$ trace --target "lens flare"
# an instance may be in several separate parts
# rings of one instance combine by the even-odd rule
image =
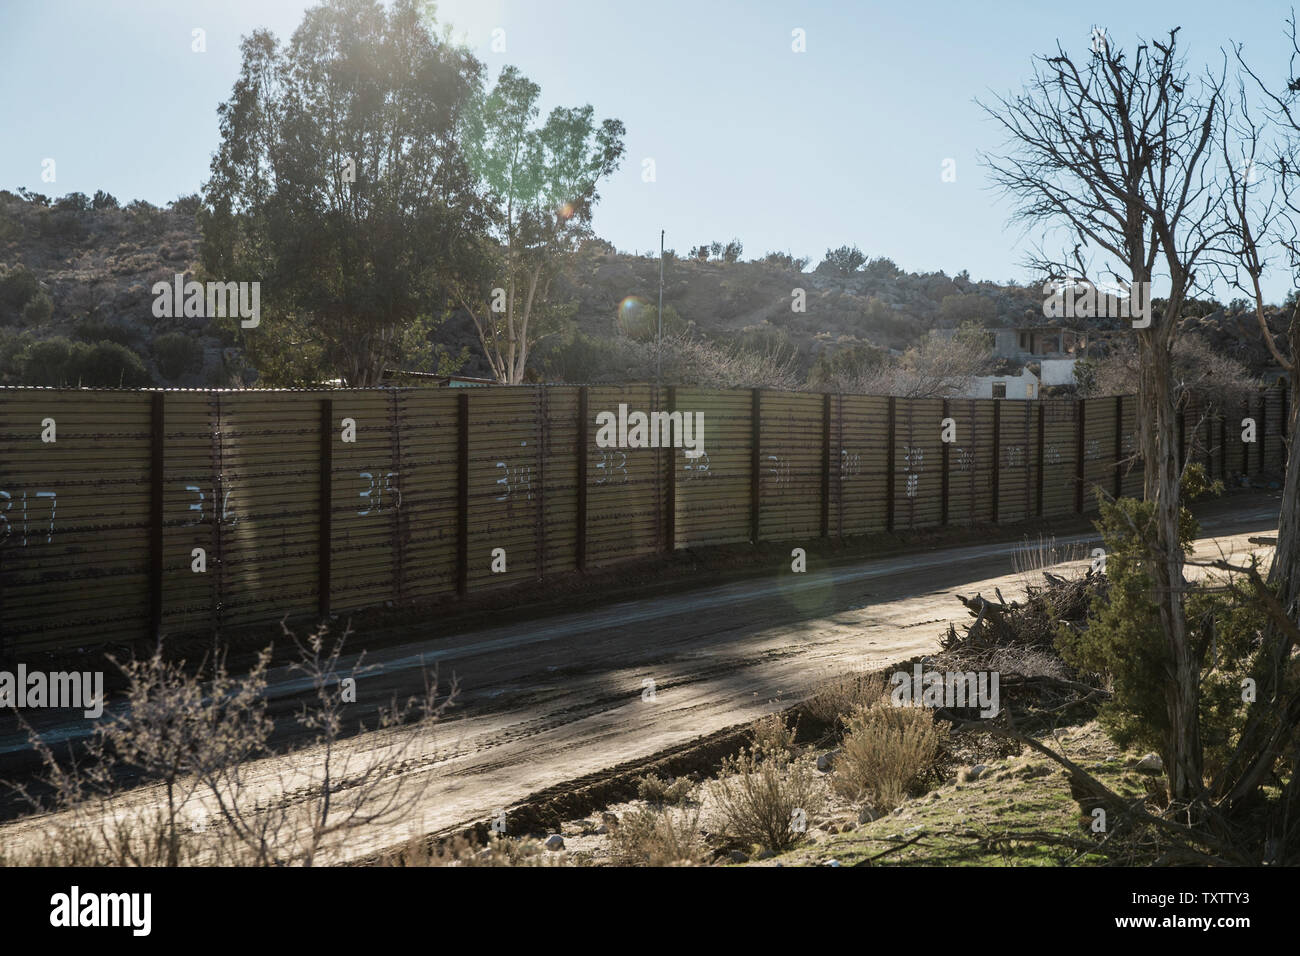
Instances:
[[[616,324],[620,331],[626,334],[631,331],[639,313],[647,306],[646,300],[634,295],[630,295],[621,300],[616,312]]]

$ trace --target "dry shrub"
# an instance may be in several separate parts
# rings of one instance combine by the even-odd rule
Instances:
[[[783,714],[773,713],[755,720],[750,727],[755,750],[766,753],[793,753],[797,731],[797,718],[794,726],[789,725]]]
[[[809,756],[793,759],[785,752],[767,753],[750,750],[723,761],[721,776],[714,786],[714,797],[726,834],[745,846],[761,845],[774,851],[783,851],[794,845],[802,835],[804,827],[797,820],[795,811],[802,811],[804,821],[819,810],[824,800],[817,784],[816,764]]]
[[[30,802],[35,814],[7,825],[0,842],[8,847],[5,863],[22,865],[143,866],[212,865],[309,866],[323,861],[347,842],[408,819],[431,781],[429,774],[402,773],[425,751],[428,733],[458,692],[453,680],[449,695],[439,697],[437,673],[426,676],[425,693],[377,709],[377,717],[364,746],[344,740],[344,679],[365,673],[361,657],[345,667],[341,651],[350,631],[330,642],[324,625],[301,641],[285,628],[300,654],[290,669],[304,674],[313,693],[295,717],[310,739],[271,763],[269,742],[274,727],[265,696],[270,649],[263,651],[247,675],[232,676],[220,657],[190,672],[182,662],[168,661],[160,645],[150,657],[117,664],[127,682],[125,706],[99,720],[80,760],[58,761],[50,744],[29,728],[30,742],[42,760],[49,798],[35,797],[24,784],[10,785]],[[129,790],[122,781],[138,781]]]
[[[640,778],[638,785],[638,798],[659,806],[681,804],[688,799],[694,787],[693,783],[688,778],[677,778],[670,780],[665,780],[651,774]]]
[[[703,843],[699,829],[700,808],[687,811],[675,812],[661,808],[644,808],[626,813],[611,834],[611,851],[616,862],[625,865],[671,866],[698,865],[707,861],[708,851]]]
[[[881,674],[861,672],[850,672],[836,675],[817,684],[803,706],[806,713],[814,719],[830,727],[838,726],[842,719],[854,713],[859,707],[872,704],[885,696],[885,680]]]
[[[846,721],[847,731],[835,762],[831,783],[836,792],[849,800],[868,803],[878,812],[888,812],[903,802],[909,791],[933,766],[938,754],[940,739],[931,711],[923,707],[903,707],[880,702],[859,709]]]

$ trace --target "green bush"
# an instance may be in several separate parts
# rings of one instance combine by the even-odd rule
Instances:
[[[79,340],[91,344],[102,341],[114,342],[129,347],[134,343],[136,336],[127,326],[118,324],[103,318],[88,316],[79,321],[75,329],[75,335]]]
[[[21,384],[43,386],[140,387],[152,384],[152,379],[139,356],[120,344],[104,341],[91,345],[71,341],[64,337],[54,337],[29,344],[21,355]]]
[[[53,312],[53,304],[48,294],[42,291],[29,299],[23,309],[23,317],[25,324],[28,328],[38,328],[48,322]]]
[[[76,383],[68,381],[72,371],[74,351],[81,346],[63,337],[55,337],[32,343],[25,348],[19,360],[21,384],[43,386],[60,386]]]
[[[77,192],[72,192],[57,200],[54,205],[55,210],[65,210],[73,212],[89,212],[92,207],[92,200],[83,193]]]
[[[13,385],[22,384],[22,374],[24,354],[33,339],[28,332],[0,328],[0,385]]]
[[[153,356],[163,377],[170,380],[176,379],[189,372],[196,371],[201,367],[203,358],[203,348],[201,343],[193,337],[178,331],[162,334],[153,342]]]
[[[20,265],[0,276],[0,311],[19,314],[29,301],[40,292],[40,285],[34,274],[24,266]]]
[[[1165,695],[1173,665],[1149,570],[1153,557],[1148,543],[1156,537],[1154,504],[1124,497],[1114,502],[1101,500],[1099,526],[1105,548],[1105,574],[1108,586],[1095,602],[1085,630],[1061,627],[1055,644],[1067,663],[1081,671],[1109,678],[1113,692],[1098,717],[1120,746],[1135,746],[1163,753],[1170,724]],[[1265,623],[1265,613],[1260,603],[1234,585],[1220,587],[1189,583],[1185,605],[1190,644],[1200,655],[1200,732],[1208,771],[1222,764],[1239,734],[1245,711],[1242,695],[1242,680],[1255,674],[1254,651]],[[1183,476],[1183,501],[1221,489],[1221,483],[1209,484],[1203,466],[1189,464]],[[1179,541],[1188,552],[1200,529],[1192,514],[1184,508],[1180,518]]]
[[[153,384],[153,380],[141,358],[134,352],[122,345],[113,342],[101,341],[76,356],[75,370],[80,384],[84,386],[115,387],[143,387]]]
[[[867,260],[866,255],[855,245],[851,246],[846,245],[835,249],[828,249],[824,259],[816,268],[817,273],[827,273],[842,276],[850,276],[860,268]]]

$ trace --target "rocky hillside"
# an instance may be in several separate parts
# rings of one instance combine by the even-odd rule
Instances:
[[[152,283],[191,270],[198,257],[198,235],[193,216],[197,200],[190,196],[161,209],[140,201],[119,208],[112,198],[98,193],[94,201],[75,194],[48,206],[0,190],[0,358],[0,381],[11,384],[27,379],[24,367],[34,342],[57,343],[80,363],[77,379],[96,384],[159,384],[191,386],[228,384],[239,360],[235,343],[205,319],[154,318]],[[43,369],[66,357],[52,346],[41,351]]]
[[[259,381],[258,370],[247,367],[235,336],[203,318],[154,318],[152,284],[193,269],[198,259],[197,198],[185,197],[163,209],[138,201],[123,207],[102,192],[92,199],[76,193],[53,202],[0,190],[0,383],[48,383],[59,379],[94,384],[201,386],[249,384]],[[1041,289],[1035,286],[972,281],[967,275],[909,274],[878,258],[846,276],[825,267],[804,271],[786,255],[751,262],[690,259],[669,255],[665,261],[664,318],[666,328],[715,341],[791,353],[802,377],[826,351],[862,345],[897,352],[915,343],[930,330],[972,321],[988,326],[1043,324]],[[622,335],[647,335],[654,327],[659,278],[658,257],[623,254],[599,240],[588,243],[554,292],[556,332],[536,351],[541,376],[579,380],[599,372],[600,344]],[[1251,314],[1227,315],[1214,304],[1195,303],[1184,327],[1255,369],[1265,371],[1270,363]],[[469,351],[464,374],[488,373],[468,317],[454,314],[437,332],[434,342]]]

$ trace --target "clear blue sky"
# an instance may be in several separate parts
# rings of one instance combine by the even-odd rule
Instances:
[[[819,259],[827,247],[849,242],[911,270],[970,271],[973,278],[1022,278],[1026,241],[1007,223],[1009,207],[989,186],[976,154],[999,146],[1000,136],[973,98],[1020,88],[1034,53],[1050,51],[1058,39],[1082,54],[1095,24],[1124,46],[1178,24],[1191,67],[1218,61],[1220,45],[1239,40],[1261,74],[1281,79],[1286,69],[1285,3],[1136,2],[750,2],[706,0],[443,0],[438,12],[493,71],[511,62],[543,86],[544,108],[591,102],[600,116],[617,116],[627,125],[627,159],[603,191],[596,231],[624,250],[657,248],[660,227],[680,254],[699,242],[740,237],[747,258],[774,249]],[[287,40],[309,0],[0,0],[0,188],[26,187],[51,195],[105,189],[120,198],[162,203],[199,188],[217,143],[216,104],[227,98],[237,72],[240,37],[263,25]],[[1266,290],[1279,301],[1291,283],[1279,270]],[[57,183],[41,183],[41,160],[56,159]],[[806,30],[806,53],[793,53],[791,30]],[[206,53],[191,52],[194,28],[206,30]],[[940,181],[945,158],[956,160],[956,183]],[[642,160],[655,160],[656,182],[642,182]],[[504,29],[505,53],[491,50],[495,28]]]

